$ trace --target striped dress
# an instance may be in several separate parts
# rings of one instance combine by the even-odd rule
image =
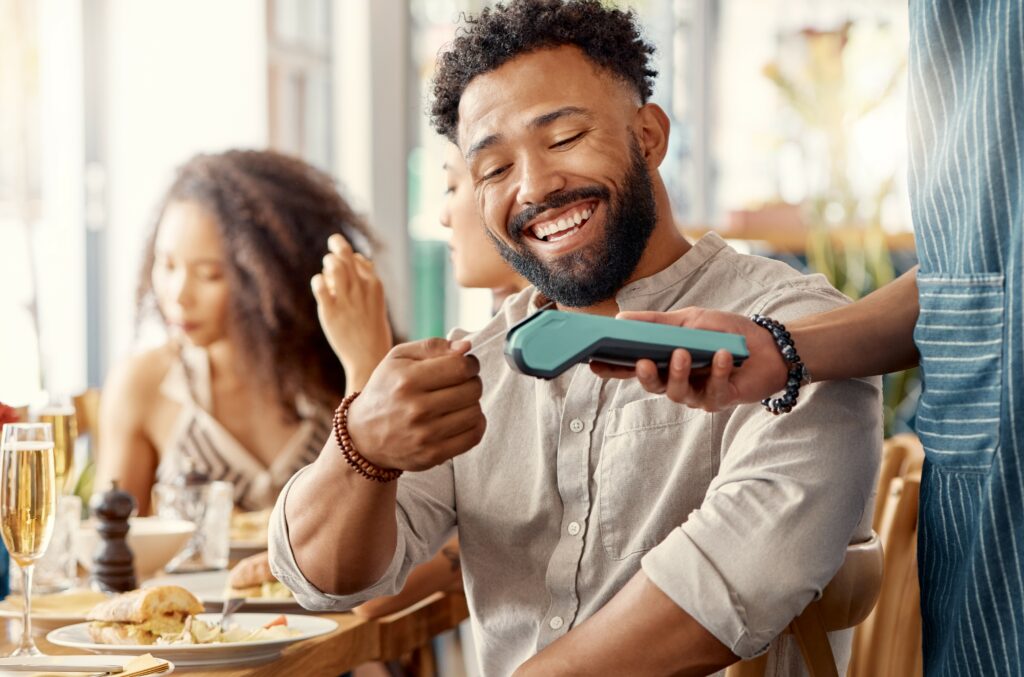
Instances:
[[[924,658],[926,675],[1024,675],[1024,318],[1022,271],[1022,232],[1024,224],[1024,30],[1022,0],[910,0],[910,192],[919,259],[920,316],[915,331],[925,384],[918,414],[918,432],[927,452],[921,487],[919,560],[924,626]]]
[[[191,466],[209,475],[211,479],[233,482],[236,506],[244,510],[258,510],[273,507],[280,490],[293,474],[316,459],[331,432],[332,411],[300,402],[299,411],[302,420],[297,430],[268,467],[239,442],[212,415],[212,395],[208,357],[205,351],[194,347],[183,347],[180,351],[181,360],[172,366],[161,385],[161,393],[182,405],[168,444],[161,450],[157,471],[157,481],[170,484]]]

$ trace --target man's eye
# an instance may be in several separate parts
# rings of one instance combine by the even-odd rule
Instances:
[[[507,170],[507,166],[502,166],[491,171],[487,173],[483,176],[483,180],[487,180],[495,178],[501,175]]]
[[[566,139],[557,142],[552,145],[552,148],[556,148],[565,146],[581,138],[586,132],[580,132]]]

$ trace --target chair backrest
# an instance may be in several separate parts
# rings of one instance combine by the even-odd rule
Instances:
[[[95,448],[98,425],[100,394],[100,388],[90,388],[72,398],[76,415],[77,429],[79,437],[89,434],[92,440],[93,448]]]
[[[96,460],[99,448],[99,411],[101,390],[97,388],[90,388],[72,398],[76,414],[77,432],[79,438],[88,435],[89,451],[88,460],[79,474],[75,488],[75,493],[82,498],[83,503],[87,505],[92,494],[96,468]]]
[[[888,440],[883,450],[882,475],[879,482],[878,505],[874,518],[875,528],[883,545],[885,567],[879,600],[873,611],[855,631],[849,677],[865,677],[890,674],[911,677],[922,674],[920,596],[917,574],[917,520],[921,470],[925,452],[914,435],[901,435]],[[891,472],[887,477],[884,473],[888,467]]]
[[[889,499],[890,484],[893,479],[920,472],[924,458],[923,448],[915,435],[911,434],[899,434],[888,439],[884,442],[873,516],[873,528],[882,538],[884,543],[885,535],[882,530],[880,524],[885,512],[885,506]]]

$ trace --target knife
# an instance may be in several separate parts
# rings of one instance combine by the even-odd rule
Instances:
[[[42,673],[55,672],[68,672],[83,673],[93,675],[111,675],[121,673],[125,670],[122,665],[81,664],[77,665],[68,663],[66,664],[18,664],[12,665],[8,664],[0,665],[1,671]]]

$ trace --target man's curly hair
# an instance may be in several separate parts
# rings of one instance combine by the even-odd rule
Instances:
[[[634,87],[642,102],[646,103],[652,94],[656,71],[649,67],[649,58],[656,49],[641,36],[636,15],[632,10],[621,10],[606,6],[599,0],[514,0],[481,10],[478,17],[469,17],[448,50],[440,55],[438,68],[433,83],[433,99],[430,113],[433,126],[441,134],[455,143],[459,101],[465,89],[474,77],[496,69],[517,56],[545,48],[574,45],[597,65]]]
[[[299,418],[296,402],[299,394],[331,409],[345,394],[345,374],[318,323],[316,303],[308,285],[311,277],[320,271],[329,235],[340,232],[359,253],[369,256],[377,241],[365,223],[339,193],[333,178],[299,159],[271,151],[231,150],[222,153],[196,155],[180,168],[161,205],[146,246],[137,295],[138,319],[157,308],[151,274],[156,258],[157,227],[168,204],[177,201],[194,201],[209,210],[216,218],[224,248],[226,278],[230,287],[229,332],[238,345],[259,385],[275,393],[282,408],[293,421]]]

